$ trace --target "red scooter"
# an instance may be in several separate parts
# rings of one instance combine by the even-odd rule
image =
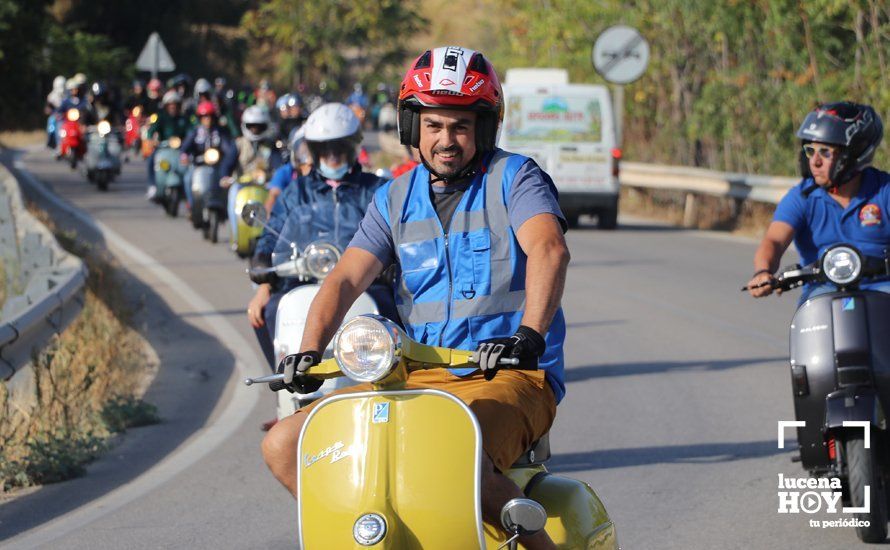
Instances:
[[[136,105],[129,113],[125,123],[124,142],[124,146],[127,153],[133,152],[137,154],[141,152],[141,130],[146,118],[141,106]]]
[[[80,111],[75,108],[71,108],[65,114],[59,132],[59,149],[57,159],[65,159],[70,165],[72,169],[76,168],[78,162],[82,160],[86,151],[86,143],[85,136],[80,121]]]

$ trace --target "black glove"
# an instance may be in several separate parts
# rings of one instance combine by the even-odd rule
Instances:
[[[284,374],[284,380],[272,383],[269,387],[274,391],[285,389],[291,393],[309,394],[318,390],[322,384],[322,380],[311,378],[304,375],[309,368],[320,363],[321,357],[319,353],[314,351],[309,351],[301,353],[288,355],[280,362],[277,368],[277,374]]]
[[[519,358],[519,365],[512,368],[524,370],[538,370],[538,359],[546,349],[546,343],[544,337],[534,330],[522,324],[513,336],[505,338],[494,338],[482,341],[478,346],[473,355],[473,360],[477,362],[479,367],[482,371],[486,380],[492,380],[499,368],[498,361],[502,359]]]
[[[251,269],[262,268],[268,268],[272,267],[271,259],[271,255],[267,254],[257,254],[250,258],[249,265]],[[251,281],[257,284],[269,284],[274,285],[278,279],[278,275],[273,272],[254,275],[251,271],[250,276]]]

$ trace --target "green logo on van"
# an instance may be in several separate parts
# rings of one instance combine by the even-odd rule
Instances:
[[[549,97],[543,101],[542,111],[546,113],[561,113],[568,112],[569,108],[567,101],[563,98],[559,97]]]

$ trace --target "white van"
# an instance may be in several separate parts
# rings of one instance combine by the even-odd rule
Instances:
[[[597,216],[599,228],[614,229],[617,224],[619,190],[618,163],[622,152],[617,148],[615,126],[610,94],[604,85],[569,84],[567,72],[561,69],[508,69],[503,87],[505,96],[505,115],[498,146],[506,150],[531,157],[552,177],[559,192],[559,201],[570,227],[577,226],[579,214],[593,214]]]

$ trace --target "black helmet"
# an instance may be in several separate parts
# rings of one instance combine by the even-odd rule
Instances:
[[[870,165],[883,136],[883,126],[881,118],[871,106],[847,102],[820,105],[808,114],[795,135],[805,143],[816,142],[839,146],[840,150],[836,161],[829,175],[832,185],[836,186],[846,182]],[[809,163],[802,150],[799,157],[802,177],[810,177]]]

